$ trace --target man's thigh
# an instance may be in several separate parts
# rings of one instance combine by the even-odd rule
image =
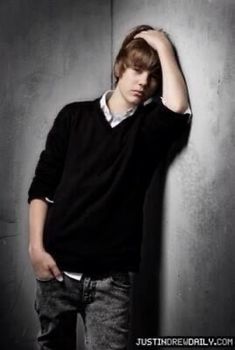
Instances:
[[[53,350],[63,349],[67,348],[71,350],[76,349],[76,324],[77,318],[76,301],[72,292],[75,292],[68,283],[68,279],[65,278],[63,282],[59,282],[55,278],[48,281],[37,281],[37,288],[36,293],[35,308],[38,314],[40,325],[40,330],[37,338],[40,349]],[[79,295],[79,290],[76,291]]]
[[[86,334],[85,335],[87,350],[105,350],[118,349],[123,350],[127,348],[128,334],[130,326],[130,298],[132,283],[131,273],[126,272],[122,272],[118,273],[114,273],[110,276],[106,278],[97,280],[93,302],[87,305],[84,314],[85,330]]]

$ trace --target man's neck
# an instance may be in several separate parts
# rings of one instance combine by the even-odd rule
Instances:
[[[131,105],[126,102],[122,96],[117,87],[113,92],[110,98],[107,102],[107,104],[109,108],[111,113],[114,114],[124,113],[128,110],[136,107],[135,105]]]

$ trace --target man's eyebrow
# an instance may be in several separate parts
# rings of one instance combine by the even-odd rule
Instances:
[[[132,67],[144,70],[145,69],[147,69],[147,67],[144,67],[146,66],[142,63],[134,63],[130,66]]]

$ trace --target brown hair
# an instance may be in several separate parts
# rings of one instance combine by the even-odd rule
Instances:
[[[131,68],[135,67],[141,70],[148,70],[154,76],[158,83],[159,88],[161,84],[162,73],[161,75],[161,67],[159,57],[157,51],[152,48],[144,39],[140,38],[134,38],[136,34],[140,33],[142,31],[151,30],[155,29],[148,25],[139,25],[131,30],[131,32],[127,35],[122,44],[119,53],[117,54],[114,66],[114,75],[116,79],[115,86],[117,83],[119,78],[122,75],[126,68],[131,67]]]

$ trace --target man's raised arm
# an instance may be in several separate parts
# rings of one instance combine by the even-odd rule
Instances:
[[[163,99],[164,103],[167,107],[175,112],[184,113],[188,107],[188,98],[187,87],[181,71],[176,58],[173,47],[170,41],[165,33],[161,30],[146,30],[148,31],[143,31],[136,35],[135,38],[142,38],[152,47],[158,52],[162,70],[163,86]]]

